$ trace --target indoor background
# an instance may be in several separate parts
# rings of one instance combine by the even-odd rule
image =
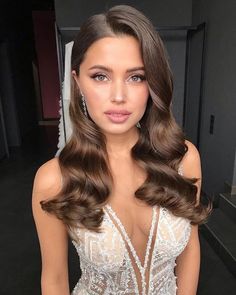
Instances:
[[[236,107],[236,84],[234,80],[236,76],[236,0],[170,0],[126,1],[57,0],[7,1],[0,1],[0,230],[0,295],[36,295],[40,294],[40,276],[41,266],[39,245],[31,210],[31,197],[34,175],[39,166],[54,156],[58,148],[58,126],[60,118],[59,113],[64,64],[64,47],[86,18],[116,4],[129,4],[144,12],[152,21],[165,43],[174,77],[173,111],[177,121],[183,128],[187,138],[194,143],[200,152],[202,168],[202,202],[210,198],[214,203],[214,210],[207,223],[199,227],[201,250],[201,268],[198,291],[198,295],[232,295],[236,293]],[[69,259],[70,267],[70,282],[72,290],[80,275],[79,261],[71,242]]]

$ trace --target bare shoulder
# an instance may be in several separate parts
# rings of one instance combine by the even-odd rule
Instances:
[[[61,175],[59,163],[57,158],[53,158],[39,167],[35,175],[32,196],[32,211],[39,240],[42,260],[42,279],[41,277],[42,284],[42,288],[43,295],[48,285],[49,286],[54,284],[60,287],[63,281],[63,287],[69,289],[67,279],[68,281],[68,267],[67,263],[68,259],[67,254],[68,248],[67,233],[67,229],[62,220],[58,219],[56,215],[43,210],[40,202],[44,200],[51,199],[61,190]],[[69,294],[67,290],[63,294]]]
[[[59,164],[58,159],[59,158],[55,157],[46,162],[39,167],[36,173],[34,178],[33,191],[33,197],[35,198],[44,199],[44,195],[48,197],[48,196],[52,196],[57,194],[61,188],[61,172]]]
[[[185,156],[187,155],[187,157],[195,158],[199,158],[200,156],[199,157],[199,152],[197,148],[193,143],[188,140],[185,140],[185,144],[187,145],[188,149],[188,150]]]
[[[196,146],[191,142],[187,140],[185,140],[185,144],[187,145],[188,149],[181,162],[183,173],[186,177],[191,177],[191,178],[195,177],[197,178],[201,178],[201,161],[199,152]]]

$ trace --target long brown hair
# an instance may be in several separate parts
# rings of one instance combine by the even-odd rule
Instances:
[[[150,94],[145,112],[140,122],[141,127],[138,140],[131,150],[131,155],[138,165],[146,171],[147,177],[145,181],[135,192],[135,197],[152,206],[156,204],[168,208],[174,215],[190,219],[192,224],[200,224],[205,222],[212,208],[211,206],[205,207],[202,203],[196,204],[197,186],[193,184],[199,179],[189,179],[177,173],[179,165],[188,148],[185,142],[184,133],[174,119],[171,108],[173,88],[173,81],[166,51],[162,41],[152,24],[141,12],[132,7],[125,5],[119,5],[111,8],[104,13],[92,16],[82,25],[73,45],[71,62],[72,68],[78,75],[80,66],[89,47],[96,41],[105,37],[124,35],[134,36],[139,42],[145,70],[146,79],[149,86]],[[58,159],[62,175],[63,183],[61,191],[52,199],[40,202],[43,209],[54,214],[68,226],[72,227],[76,226],[99,232],[104,213],[102,209],[107,202],[112,188],[113,180],[109,164],[105,137],[97,125],[88,117],[83,114],[83,107],[81,103],[81,95],[73,79],[72,84],[72,92],[69,110],[72,123],[72,135],[60,153]]]

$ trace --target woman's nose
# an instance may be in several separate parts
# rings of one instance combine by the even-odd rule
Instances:
[[[111,101],[116,102],[122,102],[126,101],[126,86],[124,81],[116,81],[112,83],[111,96]]]

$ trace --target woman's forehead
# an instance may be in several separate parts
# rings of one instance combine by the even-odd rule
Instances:
[[[141,54],[140,45],[137,39],[132,36],[126,36],[112,37],[106,37],[98,40],[93,43],[88,49],[84,57],[84,62],[87,67],[91,67],[95,65],[105,65],[111,68],[114,66],[123,65],[130,68],[135,67],[139,67],[143,66],[142,56]]]

